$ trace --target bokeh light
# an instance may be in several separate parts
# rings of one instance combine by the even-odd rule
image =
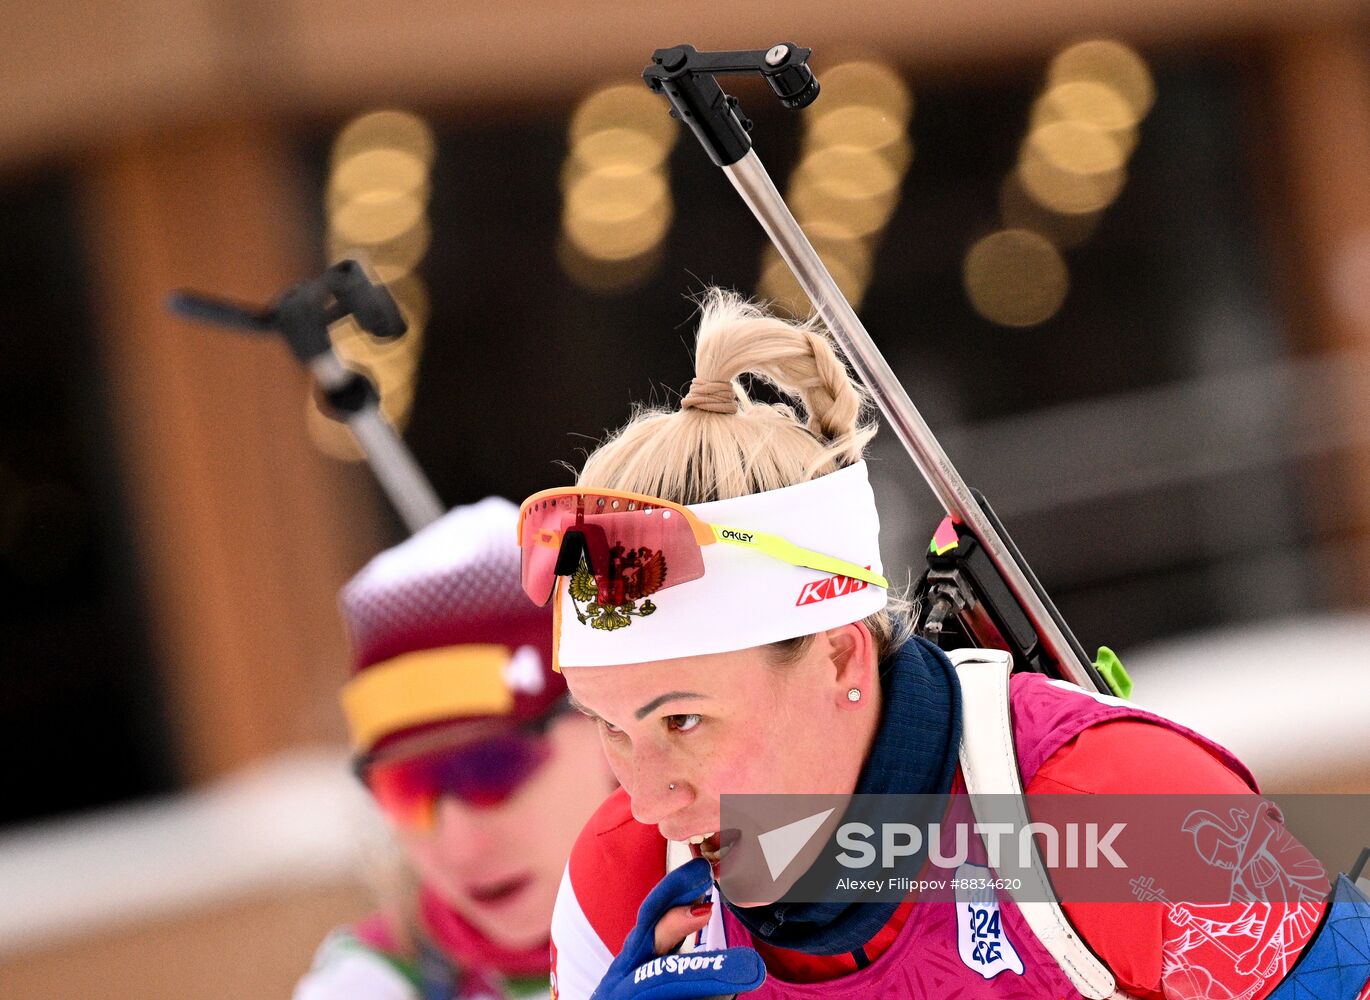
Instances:
[[[1083,80],[1059,84],[1051,87],[1034,102],[1031,114],[1031,125],[1033,129],[1055,122],[1077,122],[1102,131],[1112,138],[1124,156],[1130,155],[1136,144],[1138,118],[1133,109],[1121,95],[1106,84]]]
[[[587,256],[564,234],[557,244],[557,259],[564,272],[578,285],[588,290],[605,295],[617,294],[639,287],[648,280],[660,265],[663,257],[659,242],[654,249],[622,260],[608,260]]]
[[[999,204],[1002,229],[979,241],[968,252],[963,265],[964,286],[974,308],[984,317],[1004,326],[1022,327],[1044,322],[1060,308],[1069,285],[1067,265],[1059,250],[1077,247],[1087,241],[1127,182],[1127,164],[1139,140],[1139,126],[1155,99],[1154,83],[1144,60],[1132,48],[1112,39],[1091,39],[1068,46],[1056,55],[1049,66],[1045,87],[1031,105],[1028,131],[1020,147],[1017,162],[1001,185]]]
[[[1039,324],[1054,315],[1064,301],[1069,285],[1068,270],[1060,253],[1050,241],[1035,232],[1021,229],[1006,229],[994,232],[976,242],[966,256],[963,269],[963,280],[966,292],[977,312],[992,322],[1011,327],[1025,327]]]
[[[1045,89],[1033,104],[1028,132],[1016,166],[1020,188],[1045,209],[1056,214],[1093,214],[1105,209],[1118,195],[1126,182],[1126,164],[1138,141],[1138,126],[1154,102],[1154,86],[1145,62],[1133,49],[1112,39],[1094,39],[1075,44],[1058,53],[1049,67]]]
[[[568,131],[569,153],[560,175],[563,195],[562,230],[557,256],[565,273],[580,286],[603,295],[623,291],[643,281],[660,259],[658,251],[673,221],[674,211],[665,165],[678,135],[678,125],[668,117],[660,100],[638,83],[603,87],[585,98],[574,111]]]
[[[906,131],[913,107],[913,97],[893,67],[870,61],[841,62],[822,73],[822,98],[805,112],[805,133],[799,161],[790,182],[786,201],[849,302],[858,307],[871,278],[874,249],[898,202],[901,186],[914,152]],[[770,247],[763,256],[759,290],[775,306],[796,316],[809,313],[811,306],[791,272]]]
[[[404,336],[387,344],[373,339],[349,320],[336,324],[330,331],[335,350],[344,363],[368,373],[379,391],[382,412],[398,429],[406,425],[413,401],[429,301],[423,281],[415,273],[433,239],[427,212],[430,191],[430,170],[437,150],[431,128],[418,116],[397,109],[362,114],[345,125],[335,138],[324,198],[328,223],[326,250],[330,263],[350,258],[364,262],[376,280],[385,282],[410,327]],[[355,462],[365,457],[347,429],[323,413],[313,397],[307,405],[309,435],[326,454]]]
[[[1078,122],[1058,121],[1034,129],[1023,146],[1018,166],[1018,175],[1023,188],[1045,207],[1060,213],[1086,213],[1100,211],[1114,200],[1125,182],[1124,153],[1106,132]]]
[[[908,123],[913,111],[913,96],[894,68],[881,62],[860,60],[844,62],[825,69],[821,76],[822,95],[820,101],[812,105],[814,121],[818,121],[840,109],[850,106],[862,106],[875,109],[902,127]]]
[[[679,125],[667,113],[661,99],[653,94],[639,81],[605,86],[586,97],[574,110],[569,128],[570,146],[576,147],[596,134],[606,130],[621,129],[641,134],[646,140],[669,149],[676,141]]]
[[[405,111],[389,109],[360,115],[346,124],[335,138],[332,148],[332,162],[334,167],[359,153],[377,149],[402,150],[429,168],[436,154],[436,141],[431,128],[421,117]]]
[[[1136,123],[1145,117],[1155,100],[1155,87],[1151,73],[1142,57],[1130,47],[1114,39],[1091,39],[1070,46],[1059,53],[1052,61],[1048,71],[1048,89],[1070,82],[1086,81],[1105,85],[1118,94],[1131,108]]]
[[[380,281],[389,282],[404,276],[416,268],[426,254],[432,239],[431,225],[426,217],[395,238],[367,247],[369,263]],[[329,260],[340,260],[356,249],[356,244],[333,231],[329,236],[327,248]]]
[[[336,208],[330,216],[330,230],[338,241],[359,248],[365,248],[399,238],[417,226],[425,216],[427,199],[413,192],[399,194],[385,190],[361,192]]]
[[[1005,176],[1000,189],[1000,214],[1005,227],[1031,230],[1047,238],[1059,248],[1067,249],[1082,245],[1094,232],[1103,214],[1102,210],[1090,212],[1055,212],[1032,197],[1023,187],[1018,173],[1014,171]]]
[[[358,196],[374,192],[387,192],[398,196],[420,191],[428,182],[429,164],[406,150],[388,147],[378,147],[364,150],[337,162],[330,174],[328,195],[330,208],[344,203]]]

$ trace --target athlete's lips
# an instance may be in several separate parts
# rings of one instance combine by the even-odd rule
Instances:
[[[687,843],[693,838],[704,836],[712,836],[719,828],[716,817],[708,822],[712,825],[707,825],[702,821],[693,821],[688,824],[682,823],[675,817],[657,825],[658,832],[667,840],[682,843]]]
[[[485,906],[497,906],[513,899],[532,883],[533,879],[532,875],[527,873],[500,880],[483,883],[477,886],[468,886],[465,890],[474,903]]]
[[[695,845],[690,845],[692,854],[696,857],[702,857],[716,868],[741,837],[741,831],[735,828],[731,828],[715,833],[701,844]]]

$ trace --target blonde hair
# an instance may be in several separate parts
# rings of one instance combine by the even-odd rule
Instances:
[[[578,478],[578,485],[643,493],[686,505],[762,492],[806,482],[860,461],[877,428],[869,416],[867,393],[852,377],[816,318],[797,324],[773,316],[735,293],[713,287],[703,296],[695,356],[696,375],[678,410],[645,406],[589,456]],[[900,602],[891,597],[892,615],[888,609],[866,619],[881,660],[907,637]],[[743,379],[763,381],[789,402],[770,403],[751,399]],[[784,659],[794,654],[795,640],[777,644]]]

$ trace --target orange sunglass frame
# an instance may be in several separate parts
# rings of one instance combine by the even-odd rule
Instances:
[[[717,540],[710,525],[700,520],[698,516],[682,505],[648,495],[619,490],[601,489],[577,489],[553,488],[540,491],[526,498],[520,506],[517,528],[517,542],[522,548],[524,525],[528,512],[537,502],[555,498],[569,498],[602,497],[606,499],[621,500],[644,507],[668,509],[682,516],[690,526],[695,541],[701,546],[714,544]]]

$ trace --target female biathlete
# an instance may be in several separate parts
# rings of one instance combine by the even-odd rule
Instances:
[[[393,827],[414,883],[373,916],[330,934],[295,993],[296,1000],[442,1000],[547,995],[548,923],[567,852],[582,825],[613,784],[591,725],[566,707],[564,680],[551,669],[548,612],[530,605],[519,588],[515,506],[505,499],[493,498],[451,512],[369,563],[343,590],[342,607],[355,655],[355,672],[341,694],[356,752],[356,771]]]
[[[720,837],[723,793],[946,793],[963,780],[957,748],[981,719],[965,710],[971,693],[944,652],[910,634],[902,608],[889,598],[878,545],[879,522],[862,454],[875,429],[864,418],[865,398],[820,330],[775,319],[726,293],[713,292],[703,306],[693,380],[677,411],[644,411],[589,457],[574,488],[544,491],[526,500],[519,515],[524,588],[535,602],[553,606],[555,652],[577,708],[592,719],[620,786],[580,832],[552,916],[553,992],[561,998],[703,997],[750,992],[776,997],[1059,998],[1110,996],[1260,1000],[1276,991],[1302,952],[1321,946],[1325,898],[1292,897],[1288,905],[1173,906],[1164,901],[1062,904],[1046,916],[1001,894],[982,903],[971,927],[958,901],[748,903],[721,896],[710,869],[732,846]],[[1027,793],[1252,793],[1255,783],[1244,767],[1220,746],[1130,704],[1027,673],[1005,682],[1005,737]],[[1355,949],[1341,949],[1341,1000],[1354,998],[1370,972],[1350,967]],[[794,405],[754,402],[741,385],[748,378],[767,381]]]

